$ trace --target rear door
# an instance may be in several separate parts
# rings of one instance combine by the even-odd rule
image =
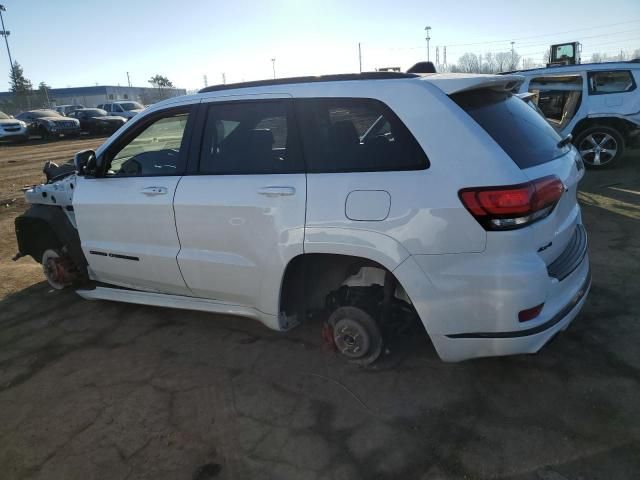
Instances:
[[[306,180],[292,104],[289,98],[249,95],[245,97],[234,96],[234,101],[219,98],[202,104],[202,137],[191,174],[184,177],[177,188],[174,204],[176,223],[181,245],[178,262],[186,283],[195,295],[241,305],[255,307],[267,314],[277,315],[281,277],[289,260],[303,252],[306,191]]]
[[[187,152],[192,128],[194,106],[168,109],[148,116],[130,129],[104,152],[110,170],[104,178],[79,177],[73,201],[83,251],[96,280],[134,288],[178,294],[190,294],[180,273],[176,259],[180,246],[176,230],[173,206],[173,199],[177,185],[185,169]]]

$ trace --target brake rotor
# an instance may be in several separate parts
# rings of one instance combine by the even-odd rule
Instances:
[[[68,286],[73,282],[74,274],[73,264],[70,258],[64,255],[61,255],[57,250],[48,249],[43,253],[42,262],[43,272],[48,282],[52,288],[60,290]]]
[[[338,351],[343,355],[351,359],[360,359],[369,354],[371,346],[371,336],[364,325],[354,319],[348,318],[344,318],[336,322],[333,330],[334,342]]]

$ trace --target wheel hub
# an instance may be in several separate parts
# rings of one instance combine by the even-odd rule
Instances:
[[[369,334],[363,326],[351,319],[346,318],[338,321],[334,328],[334,341],[337,348],[340,353],[350,358],[359,358],[363,357],[369,353],[371,343],[371,339]]]
[[[73,264],[67,256],[61,255],[56,251],[52,250],[46,250],[43,255],[42,262],[43,272],[49,284],[56,289],[61,289],[73,282],[74,277],[73,268]]]

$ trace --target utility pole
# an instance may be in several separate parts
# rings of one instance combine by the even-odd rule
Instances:
[[[2,12],[6,11],[6,8],[0,4],[0,20],[2,28],[0,34],[4,37],[8,55],[10,63],[10,70],[14,85],[15,87],[15,73],[14,66],[11,55],[8,40],[8,36],[10,35],[10,31],[5,30],[4,22],[3,19]]]
[[[446,46],[444,46],[443,49],[443,64],[446,68],[447,63],[446,52]]]
[[[425,38],[427,42],[427,61],[430,61],[430,49],[429,44],[431,37],[430,38],[430,33],[431,27],[426,25],[425,30],[427,32],[427,36]]]
[[[274,58],[271,59],[273,71],[273,77],[275,80],[276,76],[275,67],[275,63],[276,59]]]
[[[131,87],[130,76],[130,72],[127,71],[126,74],[127,74],[128,86]]]
[[[361,48],[361,44],[359,41],[358,46],[359,66],[359,72],[362,73],[362,57]]]
[[[436,46],[436,52],[435,50],[436,55],[435,58],[436,62],[435,62],[437,67],[439,64],[439,46]]]
[[[208,79],[206,73],[204,76],[203,74],[204,86],[205,88],[208,87]]]
[[[512,70],[516,68],[516,67],[514,64],[514,60],[515,56],[514,47],[515,42],[513,41],[511,41],[511,67],[510,69]]]
[[[226,84],[226,76],[224,72],[222,72],[222,83],[225,84]]]

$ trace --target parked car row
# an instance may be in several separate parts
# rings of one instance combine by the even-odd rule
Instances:
[[[0,111],[0,140],[6,140],[19,142],[26,141],[33,135],[46,139],[58,138],[62,136],[69,137],[78,136],[82,132],[87,132],[91,134],[112,134],[137,114],[146,108],[137,102],[130,101],[102,103],[96,108],[86,108],[81,105],[61,105],[51,109],[40,109],[25,111],[13,117]]]

